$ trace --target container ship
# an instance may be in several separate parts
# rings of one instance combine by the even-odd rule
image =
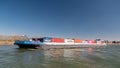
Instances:
[[[26,41],[15,41],[15,43],[14,44],[19,46],[19,48],[35,48],[35,49],[40,47],[41,48],[45,49],[56,48],[73,48],[86,47],[101,46],[107,45],[105,43],[105,42],[99,39],[93,40],[84,40],[78,39],[64,38],[55,38],[47,37],[43,37],[41,38],[32,38]]]

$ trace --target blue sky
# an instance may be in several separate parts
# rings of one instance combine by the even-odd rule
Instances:
[[[119,38],[120,36],[120,30],[119,32],[120,26],[120,1],[118,0],[0,0],[0,34],[3,35],[19,35],[38,36],[43,36],[60,37],[73,38],[92,39],[99,38],[113,40],[120,40]]]

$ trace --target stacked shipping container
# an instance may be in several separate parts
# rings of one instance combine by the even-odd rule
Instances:
[[[92,44],[92,45],[96,44],[96,41],[94,40],[88,40],[88,44]]]
[[[74,45],[87,44],[88,46],[88,44],[92,45],[90,44],[94,45],[95,43],[95,45],[98,44],[106,44],[102,41],[100,40],[84,40],[84,41],[80,39],[72,39],[68,38],[64,39],[65,38],[53,38],[49,37],[45,37],[43,38],[43,42],[44,44],[55,45]]]
[[[74,39],[71,39],[67,38],[69,39],[64,39],[64,43],[67,44],[74,45]]]
[[[86,40],[82,41],[82,44],[88,44],[88,42],[89,41]]]
[[[82,44],[83,40],[79,39],[74,39],[75,46],[76,45]]]
[[[82,43],[82,40],[78,39],[74,39],[74,43]]]
[[[64,43],[64,39],[62,38],[52,38],[52,42]]]
[[[64,45],[64,39],[62,38],[52,38],[52,41],[53,45]]]
[[[52,44],[51,41],[52,43],[52,38],[50,37],[44,37],[43,40],[43,44],[49,45],[53,45]]]

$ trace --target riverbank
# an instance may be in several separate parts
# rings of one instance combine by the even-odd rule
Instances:
[[[0,36],[0,45],[14,45],[14,41],[17,40],[27,40],[28,39],[27,36],[22,35],[24,36],[15,36],[17,35],[13,36],[1,35]]]
[[[9,40],[7,41],[0,41],[0,45],[14,45],[14,41],[10,40],[12,41]]]

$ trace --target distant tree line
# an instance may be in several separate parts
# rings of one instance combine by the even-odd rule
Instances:
[[[120,41],[112,41],[112,43],[120,43]]]
[[[105,40],[104,42],[108,44],[120,44],[120,41],[113,41]]]

